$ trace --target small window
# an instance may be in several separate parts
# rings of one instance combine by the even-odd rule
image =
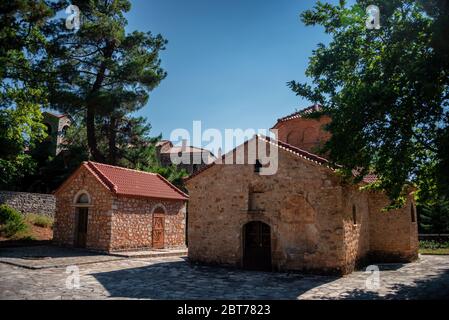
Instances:
[[[259,160],[256,160],[256,162],[254,168],[254,172],[256,173],[260,173],[260,171],[262,167],[262,165]]]
[[[354,204],[352,207],[352,212],[353,224],[356,225],[357,223],[357,212],[356,207]]]
[[[69,126],[67,125],[62,128],[62,132],[61,133],[63,137],[64,135],[64,138],[67,134],[67,130],[68,132]]]
[[[78,197],[77,202],[79,204],[89,204],[89,198],[87,194],[85,193],[82,194]]]
[[[414,223],[416,220],[415,216],[415,212],[413,203],[411,203],[410,212],[411,210],[411,221]]]

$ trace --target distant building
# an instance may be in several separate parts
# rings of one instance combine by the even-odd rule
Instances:
[[[187,146],[185,141],[182,146],[174,146],[172,142],[167,140],[162,140],[156,144],[157,152],[158,157],[162,166],[166,167],[175,164],[181,169],[185,169],[189,174],[193,174],[197,172],[207,165],[211,163],[216,160],[215,156],[209,151],[205,149],[191,146]],[[173,159],[178,159],[174,161]]]
[[[62,151],[65,137],[65,133],[72,123],[73,122],[70,116],[57,114],[50,112],[44,112],[43,114],[44,118],[43,122],[47,129],[48,139],[51,143],[49,152],[53,155],[58,155]]]

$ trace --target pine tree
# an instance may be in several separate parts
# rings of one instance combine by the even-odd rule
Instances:
[[[125,28],[127,21],[124,15],[131,7],[129,0],[104,0],[82,1],[71,2],[80,8],[81,16],[81,25],[78,31],[66,29],[65,24],[60,21],[52,24],[51,54],[48,61],[54,66],[53,77],[49,82],[51,105],[61,111],[73,115],[81,115],[84,119],[90,156],[95,161],[118,164],[122,156],[120,144],[133,140],[136,135],[133,125],[142,125],[141,119],[131,117],[130,115],[145,106],[148,101],[150,91],[154,89],[167,74],[160,66],[159,52],[164,49],[166,42],[161,35],[154,36],[149,32],[135,31],[127,34]],[[102,139],[107,139],[106,149],[100,144]]]

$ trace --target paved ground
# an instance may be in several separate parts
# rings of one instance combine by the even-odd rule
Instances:
[[[419,262],[404,265],[398,264],[390,264],[380,265],[380,288],[366,289],[366,280],[375,279],[375,274],[360,271],[342,278],[280,273],[253,272],[231,269],[191,265],[182,258],[168,257],[162,258],[124,259],[79,265],[79,288],[73,288],[73,269],[59,268],[45,268],[36,270],[0,263],[0,299],[386,299],[413,299],[420,298],[429,299],[444,298],[449,299],[449,256],[422,256]],[[377,282],[367,281],[375,286]]]
[[[187,255],[187,249],[165,249],[157,250],[135,251],[116,252],[110,255],[78,249],[60,247],[47,245],[45,246],[22,247],[10,248],[0,248],[0,262],[32,269],[56,268],[74,265],[81,265],[102,262],[121,260],[127,258],[145,258],[183,256]]]
[[[6,263],[32,269],[40,269],[56,267],[65,267],[71,265],[81,265],[100,262],[114,261],[123,259],[123,257],[114,256],[83,250],[63,248],[54,246],[37,246],[33,247],[0,248],[0,262]]]

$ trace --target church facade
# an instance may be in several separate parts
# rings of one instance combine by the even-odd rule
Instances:
[[[326,159],[312,152],[330,136],[321,127],[331,120],[324,117],[317,119],[304,118],[303,115],[318,107],[314,106],[279,120],[274,127],[278,132],[277,139],[258,136],[233,150],[230,154],[242,152],[248,160],[253,149],[249,147],[253,142],[257,147],[276,148],[278,168],[275,174],[261,175],[259,164],[221,164],[219,160],[209,165],[187,179],[186,184],[189,194],[188,241],[189,245],[189,259],[194,262],[240,267],[256,270],[291,270],[327,274],[348,274],[358,266],[371,262],[410,262],[418,257],[418,237],[415,204],[411,191],[403,208],[385,212],[381,210],[390,202],[383,192],[361,191],[360,187],[376,180],[375,175],[368,176],[358,185],[345,184]]]

